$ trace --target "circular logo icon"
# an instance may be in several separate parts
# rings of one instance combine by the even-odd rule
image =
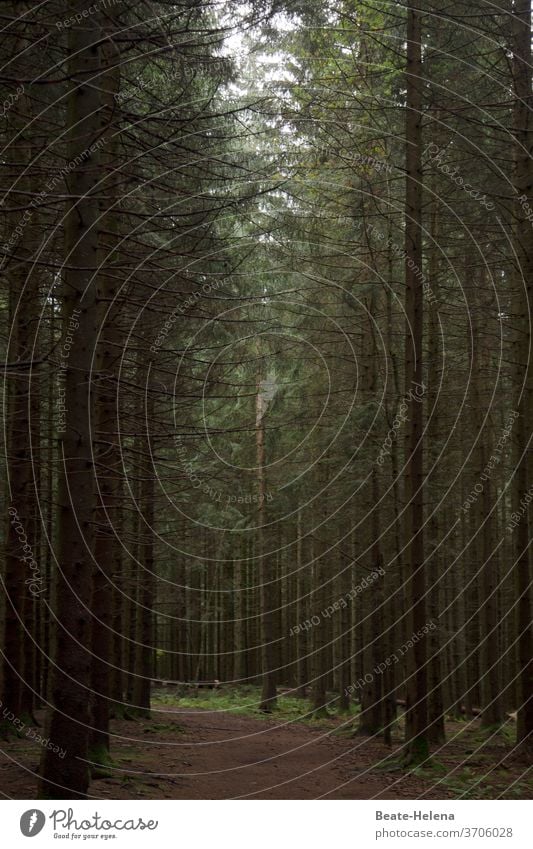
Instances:
[[[40,833],[45,824],[46,818],[44,813],[37,809],[31,809],[22,814],[20,821],[20,828],[23,835],[27,837],[33,837]]]

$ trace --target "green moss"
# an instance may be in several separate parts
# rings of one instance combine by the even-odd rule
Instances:
[[[129,706],[127,710],[127,719],[141,719],[148,720],[152,718],[150,709],[131,706]]]
[[[428,738],[424,736],[416,736],[407,742],[402,761],[404,768],[408,768],[426,766],[429,764],[430,754]]]
[[[443,763],[432,757],[430,757],[421,765],[416,767],[412,770],[414,775],[421,777],[439,776],[448,774],[448,768]]]
[[[490,726],[480,726],[471,738],[475,743],[477,747],[487,741],[493,743],[496,737],[500,738],[509,745],[513,745],[516,731],[516,727],[510,723],[502,724],[497,723]]]
[[[0,739],[6,741],[11,738],[16,737],[18,733],[16,729],[11,722],[1,721],[0,724]]]
[[[330,718],[331,716],[326,706],[322,706],[317,708],[312,708],[310,718],[313,720],[317,720]]]
[[[88,760],[91,765],[91,774],[93,779],[106,778],[111,777],[115,774],[111,768],[116,766],[116,763],[111,756],[109,751],[104,744],[96,744],[89,747]]]
[[[133,708],[130,706],[124,706],[123,714],[122,715],[122,719],[126,721],[137,721],[138,717],[135,713]]]
[[[376,764],[373,768],[373,771],[378,772],[390,773],[403,772],[404,768],[402,760],[396,756],[389,756],[384,762]]]

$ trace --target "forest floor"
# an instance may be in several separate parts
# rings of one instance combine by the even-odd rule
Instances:
[[[511,726],[495,734],[480,731],[477,722],[450,722],[447,726],[447,743],[436,751],[431,768],[406,772],[393,768],[402,734],[401,717],[395,729],[392,748],[384,745],[383,739],[353,736],[354,716],[310,719],[307,703],[288,696],[279,698],[279,711],[265,716],[257,712],[256,693],[250,688],[245,692],[212,692],[184,699],[163,691],[155,694],[152,720],[113,721],[112,751],[115,764],[108,776],[91,782],[90,797],[105,799],[362,799],[533,798],[532,768],[509,758]],[[0,745],[0,792],[4,798],[34,798],[40,743],[24,737]]]

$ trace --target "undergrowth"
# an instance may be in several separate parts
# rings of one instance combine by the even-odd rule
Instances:
[[[244,687],[226,688],[216,690],[201,690],[183,695],[170,691],[157,691],[153,697],[153,705],[175,706],[178,711],[185,711],[189,709],[201,709],[226,712],[270,721],[274,719],[276,722],[291,721],[304,722],[316,726],[340,719],[346,721],[360,711],[358,706],[352,707],[349,713],[338,714],[334,701],[328,707],[328,717],[314,718],[311,700],[299,698],[291,694],[282,693],[278,695],[276,706],[270,714],[265,714],[260,711],[261,691],[259,687],[248,686]]]

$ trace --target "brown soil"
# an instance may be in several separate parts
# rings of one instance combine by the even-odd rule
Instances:
[[[90,792],[92,798],[125,799],[232,799],[239,798],[262,799],[382,799],[449,798],[454,794],[439,781],[439,776],[420,777],[398,772],[383,772],[375,767],[392,753],[380,740],[341,736],[334,733],[338,723],[332,722],[314,726],[297,722],[283,724],[273,718],[257,719],[232,713],[199,709],[156,714],[157,718],[147,722],[114,722],[112,749],[116,765],[113,777],[92,781]],[[25,739],[0,745],[0,792],[4,798],[35,798],[35,774],[40,753],[38,744]],[[523,771],[518,766],[517,779]],[[449,757],[454,751],[448,747]]]

